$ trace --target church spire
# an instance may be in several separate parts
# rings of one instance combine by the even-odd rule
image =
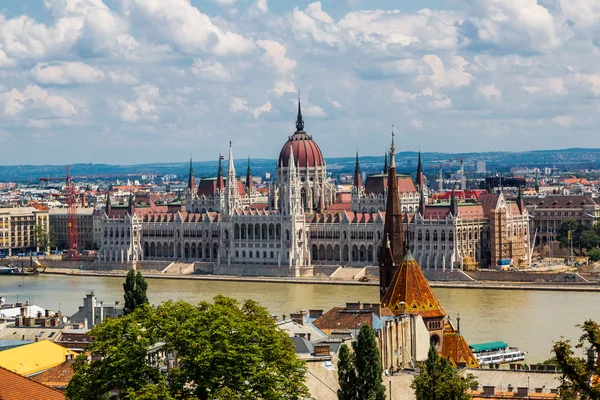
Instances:
[[[135,212],[134,197],[133,190],[130,190],[130,193],[128,203],[128,212],[131,217],[133,216]]]
[[[246,190],[249,195],[250,193],[251,189],[252,191],[253,185],[252,170],[250,162],[250,158],[248,157],[247,173],[246,180]]]
[[[301,110],[301,105],[300,96],[298,93],[298,111],[296,125],[296,130],[297,132],[301,132],[304,131],[304,124],[302,115]]]
[[[394,134],[392,129],[392,144],[390,150],[390,163],[387,182],[388,182],[386,211],[385,218],[383,240],[381,254],[379,261],[380,275],[380,297],[382,299],[391,282],[398,265],[400,265],[404,255],[404,236],[403,215],[402,215],[394,155],[395,151]],[[386,250],[388,245],[387,241],[389,238],[389,250]]]
[[[190,157],[189,173],[188,178],[188,182],[187,189],[190,191],[188,192],[193,192],[195,189],[195,180],[192,162],[192,158]]]
[[[359,158],[358,151],[356,153],[355,171],[354,174],[354,186],[357,190],[361,188],[362,188],[363,182],[362,184],[362,179],[359,162]]]
[[[418,209],[418,213],[424,218],[425,214],[426,202],[425,203],[424,191],[422,187],[420,189],[420,196]]]
[[[524,203],[522,198],[521,187],[519,184],[518,189],[517,200],[517,205],[521,214],[523,213],[524,209]]]
[[[386,152],[384,154],[384,163],[383,174],[387,174],[389,170],[388,165],[388,152],[386,149]]]
[[[110,189],[108,192],[107,190],[107,195],[105,205],[105,213],[108,215],[106,216],[110,216],[111,211],[112,207],[110,193]]]
[[[224,183],[223,172],[222,165],[222,161],[224,158],[224,156],[220,154],[219,155],[218,173],[217,176],[217,190],[223,190],[225,186]]]
[[[421,189],[423,188],[425,184],[422,166],[420,149],[419,148],[418,157],[418,161],[416,174],[415,183],[417,187],[417,188]]]
[[[458,207],[455,195],[455,187],[453,186],[452,188],[450,205],[449,208],[450,213],[455,217],[458,215]]]
[[[536,175],[534,188],[535,188],[536,193],[539,193],[540,189],[540,183],[538,174],[538,170],[536,168]]]

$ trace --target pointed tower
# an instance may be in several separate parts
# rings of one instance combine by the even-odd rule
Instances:
[[[302,115],[301,110],[301,104],[300,97],[298,97],[298,109],[296,125],[296,132],[303,132],[304,130],[304,124]]]
[[[356,157],[355,167],[354,176],[354,180],[353,185],[357,192],[363,187],[362,177],[361,174],[359,162],[359,157],[358,152],[357,150]]]
[[[222,165],[222,161],[225,157],[220,154],[219,156],[218,171],[217,177],[216,188],[219,191],[223,191],[225,187],[223,175]]]
[[[420,196],[418,210],[418,212],[424,219],[425,215],[426,207],[426,203],[424,195],[423,188],[421,188],[420,191]]]
[[[451,194],[451,199],[449,208],[449,212],[456,218],[458,215],[458,206],[455,195],[455,190],[454,186],[453,186]]]
[[[517,200],[517,205],[521,214],[523,214],[525,206],[524,205],[523,199],[522,198],[521,187],[519,184],[517,197],[516,202]]]
[[[239,204],[239,193],[237,185],[237,180],[236,173],[234,165],[234,159],[232,153],[232,146],[230,141],[229,147],[228,162],[227,180],[225,189],[226,197],[227,212],[230,216],[235,211]]]
[[[135,203],[135,198],[132,190],[130,193],[128,203],[128,213],[132,218],[135,212],[135,206],[134,201]]]
[[[188,176],[188,180],[187,189],[189,193],[193,193],[196,187],[194,174],[192,162],[192,158],[190,158],[189,172]]]
[[[421,153],[419,149],[418,156],[418,160],[416,176],[415,180],[415,184],[416,188],[420,191],[424,188],[425,184],[424,174],[423,174],[421,158]]]
[[[384,163],[383,174],[388,174],[389,170],[388,163],[388,152],[386,151],[384,155]]]
[[[390,151],[390,164],[388,174],[388,182],[386,212],[384,226],[384,230],[382,246],[379,261],[380,283],[380,298],[382,298],[391,283],[393,276],[404,255],[404,231],[397,177],[396,175],[394,134],[392,132],[392,145]]]
[[[252,170],[250,162],[250,158],[248,158],[247,172],[246,177],[246,191],[248,195],[249,197],[253,188],[253,183]]]
[[[536,193],[539,193],[540,189],[540,183],[537,169],[536,171],[536,175],[534,188],[535,188]]]

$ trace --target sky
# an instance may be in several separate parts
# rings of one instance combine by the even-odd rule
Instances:
[[[287,137],[294,133],[298,91],[302,101],[305,129],[319,145],[325,157],[352,156],[358,148],[361,155],[383,155],[393,126],[398,150],[457,152],[598,147],[600,114],[600,8],[599,0],[332,0],[316,1],[282,0],[2,0],[0,8],[0,165],[94,163],[128,164],[218,159],[232,141],[234,157],[276,158]]]

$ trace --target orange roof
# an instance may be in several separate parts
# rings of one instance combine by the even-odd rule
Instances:
[[[418,314],[426,318],[445,316],[445,312],[431,289],[427,280],[421,270],[417,262],[409,251],[408,251],[395,273],[391,283],[381,302],[381,307],[387,308],[396,315],[405,312],[409,314]],[[404,301],[404,305],[399,304]]]
[[[73,360],[69,360],[64,362],[61,364],[43,372],[35,375],[30,378],[34,381],[41,383],[47,386],[59,389],[64,389],[69,383],[74,373],[73,366]]]
[[[447,359],[448,359],[453,366],[464,365],[470,368],[479,368],[479,364],[477,360],[474,356],[464,337],[457,332],[450,322],[446,321],[443,332],[444,338],[443,337],[442,355]]]
[[[25,399],[30,400],[64,400],[65,398],[64,394],[57,390],[48,387],[42,384],[12,372],[0,367],[0,382],[3,382],[0,386],[0,399],[5,400],[21,400]]]

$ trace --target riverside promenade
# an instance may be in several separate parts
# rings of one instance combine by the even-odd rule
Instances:
[[[146,279],[192,280],[271,283],[313,284],[326,285],[373,286],[379,286],[378,281],[370,281],[364,282],[348,279],[334,279],[327,277],[298,278],[290,277],[270,277],[192,274],[167,274],[156,272],[141,271]],[[507,290],[524,290],[574,292],[600,292],[600,282],[578,283],[555,283],[551,282],[535,283],[483,281],[460,282],[448,281],[430,281],[431,287],[440,288]],[[123,278],[128,272],[124,270],[96,271],[62,268],[48,268],[45,273],[60,275],[98,277],[114,277]]]

